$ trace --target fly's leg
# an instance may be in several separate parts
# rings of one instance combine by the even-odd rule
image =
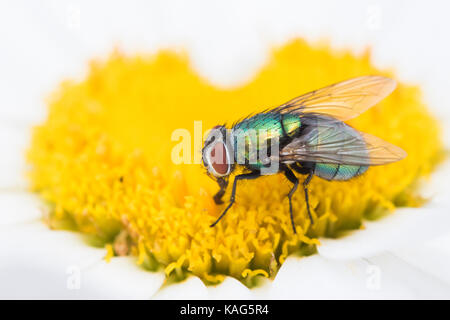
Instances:
[[[310,210],[309,200],[308,191],[308,185],[310,182],[313,176],[313,171],[310,171],[308,175],[304,181],[303,184],[305,196],[306,205],[307,207],[307,211],[312,225],[314,223]]]
[[[255,171],[253,172],[236,176],[234,180],[233,185],[232,191],[229,204],[228,205],[224,211],[214,223],[210,225],[210,227],[214,227],[225,215],[227,212],[231,207],[235,201],[235,198],[237,183],[240,180],[249,180],[258,178],[261,175],[259,171]]]
[[[217,181],[218,185],[219,185],[220,189],[214,196],[213,198],[216,204],[223,204],[222,198],[226,191],[228,184],[228,180],[223,178],[219,178]]]
[[[292,203],[292,197],[295,192],[296,191],[299,184],[299,180],[298,179],[292,171],[291,169],[287,168],[286,167],[284,173],[288,180],[294,184],[288,195],[290,212],[290,217],[293,230],[294,234],[296,234],[296,230],[294,221]]]
[[[308,185],[310,182],[313,176],[315,168],[315,163],[307,162],[303,162],[300,166],[299,163],[295,163],[290,167],[294,170],[301,174],[308,174],[308,175],[304,181],[303,184],[305,196],[305,200],[307,208],[308,215],[312,225],[314,223],[310,210],[308,191]]]

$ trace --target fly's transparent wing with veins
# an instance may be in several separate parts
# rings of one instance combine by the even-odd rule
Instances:
[[[330,117],[318,114],[316,115],[310,114],[302,117],[302,126],[305,126],[304,130],[300,136],[294,139],[280,151],[280,162],[291,162],[308,161],[322,163],[342,164],[366,166],[381,165],[394,162],[402,159],[406,156],[406,152],[400,148],[372,135],[358,131],[343,122]]]
[[[329,115],[337,119],[344,121],[355,117],[362,113],[372,106],[376,104],[391,93],[396,88],[396,81],[387,77],[379,76],[362,76],[344,81],[316,90],[293,99],[280,106],[269,111],[270,112],[290,113],[299,114],[316,113]]]

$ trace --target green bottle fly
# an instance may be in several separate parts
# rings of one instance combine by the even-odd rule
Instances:
[[[306,175],[303,186],[307,211],[312,224],[313,220],[308,195],[308,185],[314,175],[327,180],[345,181],[363,174],[370,166],[387,164],[403,159],[407,154],[400,148],[371,135],[359,131],[343,122],[358,115],[377,103],[392,92],[397,84],[394,80],[380,76],[363,76],[334,84],[297,97],[278,107],[246,118],[238,122],[229,131],[223,126],[216,126],[206,139],[202,152],[202,158],[209,175],[216,180],[220,188],[214,199],[217,204],[221,204],[228,184],[228,178],[238,165],[244,168],[244,173],[235,176],[230,201],[228,205],[220,216],[211,226],[215,226],[231,207],[234,203],[237,184],[238,180],[255,179],[265,174],[283,173],[293,185],[288,195],[293,232],[296,233],[292,208],[292,197],[299,184],[296,174]],[[277,168],[273,171],[267,171],[268,168]]]

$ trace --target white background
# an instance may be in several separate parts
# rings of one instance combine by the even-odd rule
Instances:
[[[450,29],[449,6],[447,1],[428,0],[418,1],[368,1],[354,0],[332,1],[100,1],[69,1],[65,0],[17,1],[1,0],[0,5],[0,94],[1,100],[0,113],[1,119],[41,119],[43,112],[43,99],[62,78],[81,76],[86,69],[87,61],[93,57],[102,57],[117,46],[128,52],[153,52],[162,47],[187,48],[197,69],[217,84],[230,85],[244,82],[264,61],[267,48],[284,43],[291,38],[299,36],[312,40],[327,39],[336,47],[350,47],[357,53],[369,45],[373,48],[374,62],[377,66],[397,68],[400,80],[423,84],[427,99],[438,114],[450,115],[448,88],[448,73],[450,69],[450,44],[448,37]]]

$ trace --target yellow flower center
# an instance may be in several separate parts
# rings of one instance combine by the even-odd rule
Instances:
[[[178,143],[170,140],[174,129],[185,128],[194,133],[194,121],[202,121],[203,131],[223,122],[231,123],[251,113],[280,104],[298,95],[348,78],[369,74],[392,75],[371,66],[369,52],[359,57],[344,51],[335,52],[325,45],[311,46],[300,39],[274,51],[265,66],[248,84],[232,89],[224,89],[213,86],[194,71],[185,55],[164,51],[152,56],[128,57],[116,52],[106,61],[93,61],[87,78],[81,82],[65,81],[49,98],[49,116],[43,124],[35,128],[28,158],[32,166],[29,175],[32,188],[55,207],[49,221],[55,227],[67,226],[67,221],[80,232],[93,235],[107,245],[109,255],[135,255],[139,264],[152,270],[162,266],[168,276],[182,277],[187,273],[195,274],[208,283],[217,283],[229,274],[249,285],[259,276],[272,277],[290,253],[312,254],[320,236],[334,237],[344,230],[361,228],[363,218],[375,218],[399,206],[419,206],[423,200],[414,192],[419,177],[429,174],[439,159],[442,148],[438,125],[421,101],[419,88],[402,84],[386,99],[349,123],[358,129],[372,134],[401,147],[409,154],[407,158],[395,164],[371,168],[363,176],[347,182],[328,182],[315,177],[310,184],[310,203],[316,224],[310,225],[302,192],[297,192],[293,204],[298,235],[292,233],[287,196],[291,184],[281,175],[268,176],[242,183],[238,189],[236,203],[216,228],[209,227],[225,207],[216,206],[212,198],[218,188],[200,164],[173,164],[170,151]],[[191,150],[191,158],[198,157],[199,145]],[[223,197],[226,203],[230,191]]]

